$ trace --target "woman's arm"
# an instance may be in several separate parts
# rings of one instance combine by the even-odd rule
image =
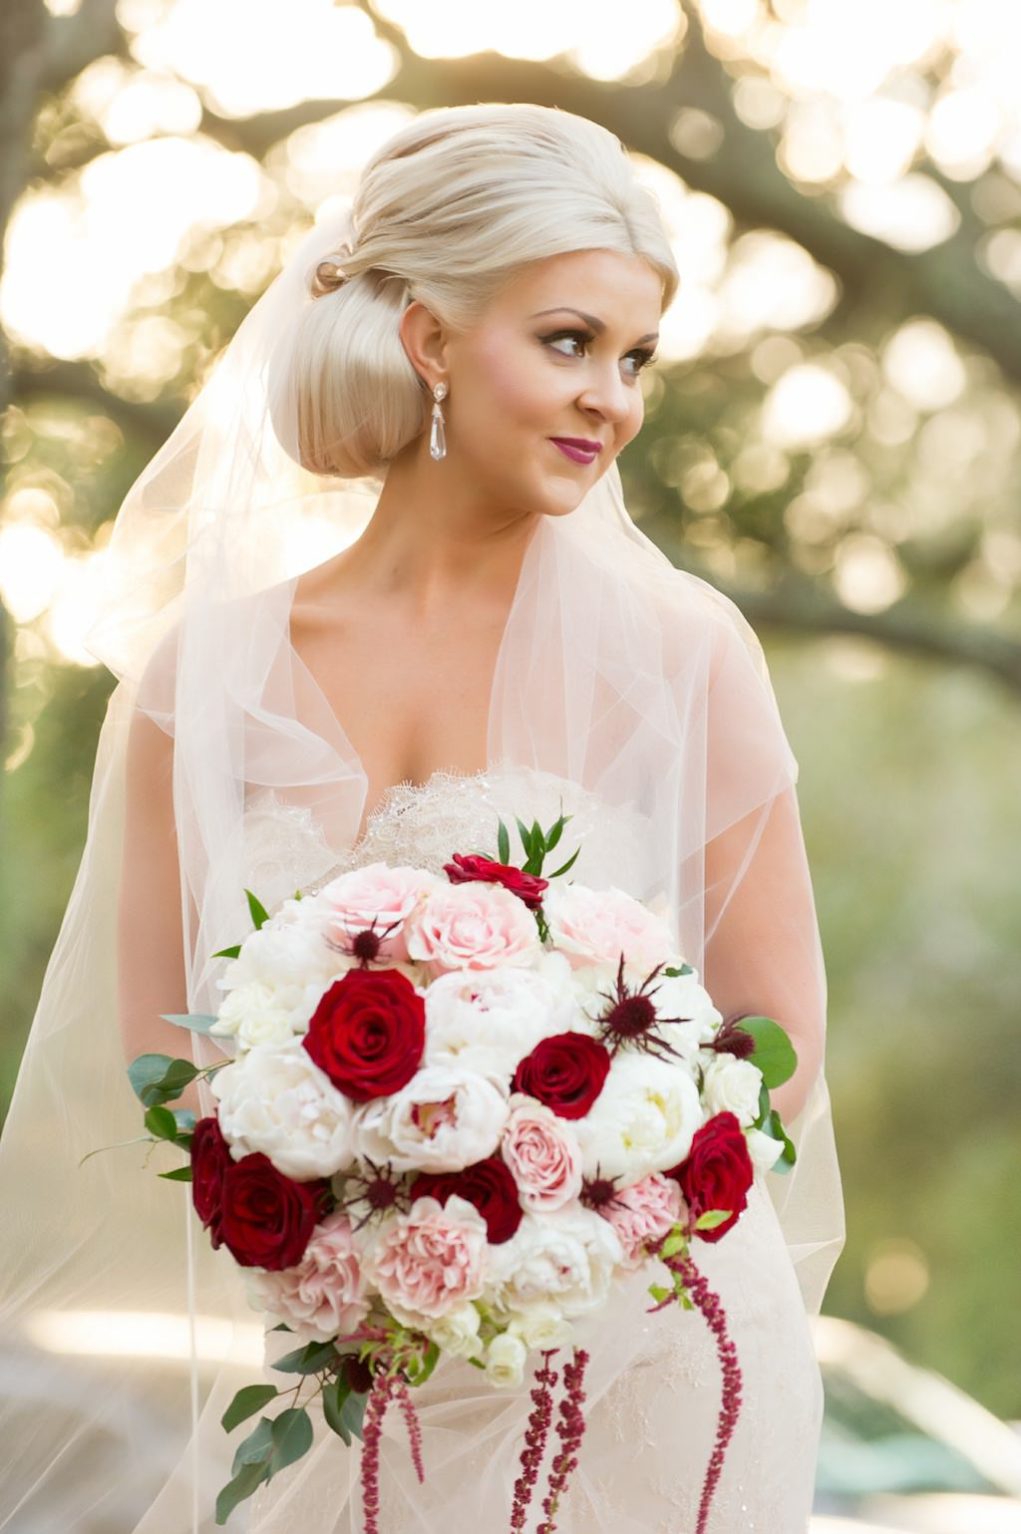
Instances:
[[[798,1069],[790,1080],[772,1093],[772,1103],[788,1126],[804,1105],[812,1084],[823,1063],[827,994],[820,936],[794,784],[706,844],[706,944],[703,983],[725,1019],[736,1013],[771,1016],[789,1033],[798,1055]]]
[[[126,1063],[142,1053],[159,1053],[191,1060],[191,1043],[187,1033],[162,1019],[160,1014],[188,1012],[179,872],[172,789],[173,740],[143,712],[135,712],[127,747],[124,844],[118,915],[118,974],[119,1018]],[[195,1082],[171,1106],[191,1108],[199,1118],[202,1114]]]

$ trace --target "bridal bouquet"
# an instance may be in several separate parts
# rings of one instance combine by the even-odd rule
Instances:
[[[210,1239],[246,1270],[250,1303],[296,1342],[272,1367],[312,1389],[308,1400],[260,1420],[236,1450],[231,1479],[217,1499],[216,1521],[311,1447],[314,1429],[306,1406],[318,1394],[326,1424],[348,1443],[360,1437],[362,1498],[368,1534],[378,1530],[380,1427],[389,1403],[405,1414],[416,1475],[426,1478],[413,1393],[446,1353],[482,1370],[494,1388],[519,1386],[534,1361],[531,1414],[508,1527],[522,1529],[552,1423],[556,1350],[571,1347],[541,1528],[549,1534],[583,1435],[585,1349],[573,1344],[575,1320],[601,1309],[617,1276],[658,1261],[665,1282],[648,1286],[657,1310],[674,1301],[701,1310],[715,1335],[724,1385],[716,1442],[702,1492],[701,1531],[740,1406],[740,1374],[721,1305],[690,1258],[694,1242],[722,1240],[741,1215],[756,1167],[787,1169],[795,1154],[768,1096],[794,1069],[795,1054],[782,1028],[764,1016],[725,1021],[676,948],[666,918],[618,889],[595,890],[564,879],[578,854],[544,877],[568,816],[546,830],[517,821],[524,857],[512,864],[508,829],[500,822],[496,856],[453,853],[442,874],[379,863],[344,873],[313,895],[287,900],[273,916],[247,891],[255,929],[227,957],[218,1015],[169,1017],[180,1026],[234,1041],[230,1062],[202,1068],[164,1055],[141,1055],[128,1071],[151,1137],[185,1149],[189,1164],[159,1175],[191,1182],[194,1208]],[[268,1407],[282,1391],[264,1382],[240,1389],[221,1420],[227,1432]],[[217,1110],[204,1118],[167,1106],[198,1075],[208,1075]]]

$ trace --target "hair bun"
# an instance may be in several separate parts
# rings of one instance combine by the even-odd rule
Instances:
[[[348,280],[348,275],[333,257],[320,262],[315,269],[312,285],[313,296],[318,297],[337,290]]]

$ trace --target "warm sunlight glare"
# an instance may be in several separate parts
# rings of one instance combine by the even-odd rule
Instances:
[[[28,1332],[33,1343],[49,1352],[60,1354],[114,1356],[186,1361],[190,1358],[189,1318],[186,1314],[113,1311],[42,1311],[32,1316]],[[197,1358],[218,1362],[229,1355],[231,1362],[246,1366],[261,1366],[264,1353],[264,1331],[259,1323],[232,1323],[229,1319],[199,1314],[196,1318],[195,1350]]]

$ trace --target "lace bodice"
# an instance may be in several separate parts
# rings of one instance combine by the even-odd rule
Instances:
[[[571,875],[597,886],[612,882],[623,888],[634,888],[640,876],[641,850],[649,829],[645,817],[627,806],[610,806],[574,781],[534,768],[503,767],[470,775],[438,770],[423,784],[405,782],[390,786],[368,817],[364,830],[346,850],[333,848],[310,808],[285,801],[272,790],[264,790],[251,799],[245,817],[247,884],[270,910],[294,892],[312,893],[342,872],[375,862],[423,867],[438,873],[455,852],[481,852],[496,857],[498,822],[501,816],[511,836],[512,859],[523,856],[515,816],[529,824],[536,818],[545,829],[562,813],[571,816],[556,850],[556,867],[581,847]]]

